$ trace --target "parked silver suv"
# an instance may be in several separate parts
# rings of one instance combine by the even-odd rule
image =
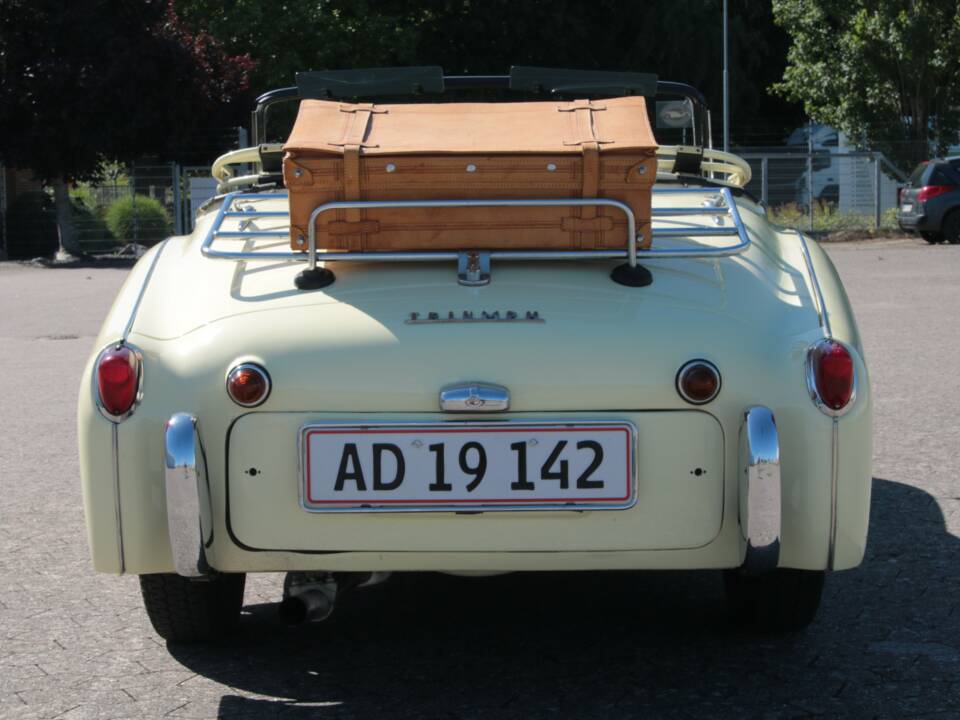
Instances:
[[[924,239],[933,244],[945,241],[954,244],[960,243],[960,156],[926,161],[918,165],[910,176],[907,186],[901,189],[897,217],[899,226],[907,232],[919,232]]]

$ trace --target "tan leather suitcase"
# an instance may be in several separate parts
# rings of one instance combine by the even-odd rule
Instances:
[[[563,102],[402,104],[398,105],[351,104],[316,100],[302,100],[293,130],[284,148],[283,174],[289,194],[292,248],[306,250],[310,214],[318,205],[335,200],[379,200],[609,198],[621,201],[633,208],[643,248],[650,245],[651,187],[656,177],[656,149],[643,97],[625,97],[616,99]],[[339,210],[322,213],[317,219],[317,248],[348,251],[543,249],[560,250],[624,248],[626,241],[626,217],[617,208],[569,207],[448,207]]]

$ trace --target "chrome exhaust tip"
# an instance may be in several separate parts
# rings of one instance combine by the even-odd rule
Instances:
[[[326,619],[333,613],[334,603],[328,595],[320,589],[308,588],[294,595],[287,596],[281,601],[278,610],[281,621],[288,625],[294,626],[306,622],[318,622]]]

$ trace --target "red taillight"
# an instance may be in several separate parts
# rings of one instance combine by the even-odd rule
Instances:
[[[827,339],[819,342],[810,349],[808,359],[812,393],[820,405],[827,410],[836,413],[847,407],[853,397],[855,374],[853,358],[845,346],[837,341]]]
[[[957,189],[958,185],[929,185],[921,188],[915,198],[917,203],[921,203],[939,196],[953,191]]]
[[[99,357],[97,367],[97,383],[99,400],[102,407],[109,415],[117,417],[125,415],[132,409],[137,399],[140,377],[140,361],[137,353],[126,346],[121,345],[104,350]]]
[[[677,391],[683,399],[692,404],[704,404],[714,399],[720,391],[721,381],[719,372],[715,365],[705,360],[694,360],[687,363],[679,370],[676,380]]]
[[[232,368],[227,377],[226,386],[228,393],[237,404],[246,407],[254,407],[264,402],[269,394],[271,387],[269,376],[264,368],[250,363],[245,363]]]

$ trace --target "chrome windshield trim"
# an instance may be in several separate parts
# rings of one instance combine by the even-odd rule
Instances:
[[[212,540],[212,508],[204,452],[199,435],[197,418],[187,413],[176,413],[165,424],[165,490],[168,533],[172,559],[177,574],[187,577],[199,577],[209,574],[211,569],[207,561],[205,549]]]
[[[774,415],[769,408],[762,406],[752,406],[744,412],[739,438],[741,471],[739,492],[739,518],[742,535],[746,543],[746,551],[743,563],[745,569],[752,572],[769,572],[777,567],[779,560],[781,529],[781,511],[782,493],[780,459],[780,444]]]
[[[482,413],[503,412],[509,410],[510,394],[506,387],[490,383],[478,382],[466,382],[449,385],[441,389],[439,396],[440,411],[451,413]]]

